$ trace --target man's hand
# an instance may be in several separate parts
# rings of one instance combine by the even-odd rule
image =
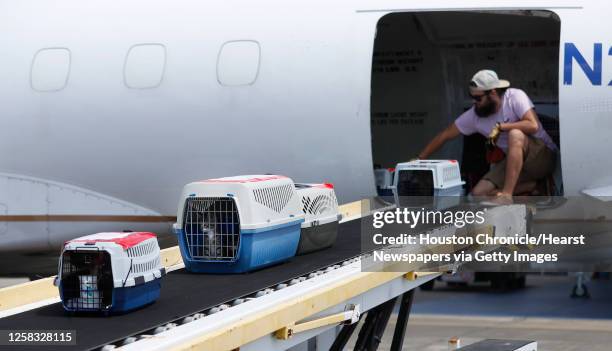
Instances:
[[[498,139],[501,133],[501,125],[498,121],[498,123],[496,123],[494,127],[491,131],[488,137],[488,143],[493,146],[496,146],[497,139]]]

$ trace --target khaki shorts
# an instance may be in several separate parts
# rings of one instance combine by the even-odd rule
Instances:
[[[556,160],[556,153],[548,148],[541,139],[531,136],[528,137],[529,143],[528,150],[524,157],[523,167],[520,173],[517,184],[532,181],[536,181],[545,178],[554,172]],[[505,181],[506,161],[506,157],[504,160],[492,165],[491,169],[482,178],[491,181],[498,189],[502,189]]]

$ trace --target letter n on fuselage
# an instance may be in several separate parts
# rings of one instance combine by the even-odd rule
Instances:
[[[565,43],[564,50],[564,85],[572,85],[573,79],[573,61],[576,61],[591,83],[592,85],[601,86],[602,82],[602,43],[594,43],[594,54],[593,52],[594,60],[592,68],[577,48],[574,43]]]

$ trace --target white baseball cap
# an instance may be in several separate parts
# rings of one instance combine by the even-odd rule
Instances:
[[[497,74],[492,70],[479,70],[473,77],[470,83],[470,89],[478,91],[486,91],[499,88],[507,88],[510,86],[510,82],[506,80],[499,79]]]

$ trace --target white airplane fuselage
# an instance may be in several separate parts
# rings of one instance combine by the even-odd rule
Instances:
[[[456,1],[315,1],[292,3],[277,1],[230,1],[211,3],[196,1],[88,1],[64,0],[0,2],[0,119],[0,251],[56,249],[64,240],[98,231],[148,228],[163,230],[175,214],[182,185],[195,180],[241,174],[283,174],[301,182],[334,182],[341,203],[375,195],[371,139],[370,104],[373,53],[378,21],[387,14],[432,11],[545,10],[555,13],[561,21],[558,103],[564,193],[570,196],[612,185],[612,164],[606,144],[612,127],[612,41],[612,29],[608,23],[609,5],[601,1],[462,1],[460,6]]]

